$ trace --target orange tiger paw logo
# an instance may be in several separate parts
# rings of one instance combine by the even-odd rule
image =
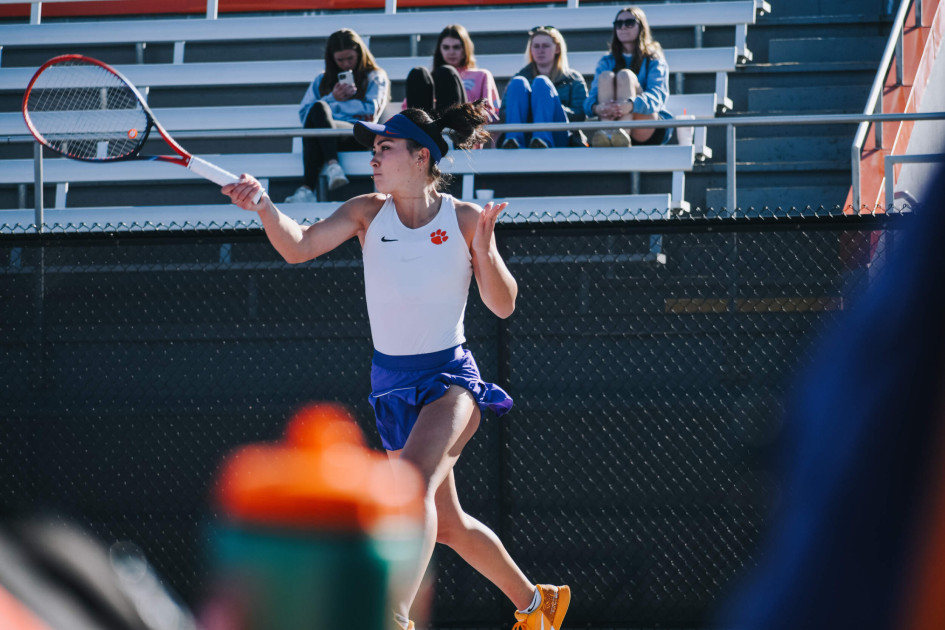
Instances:
[[[443,243],[449,239],[445,231],[441,230],[437,230],[431,233],[431,240],[433,243],[438,245]]]

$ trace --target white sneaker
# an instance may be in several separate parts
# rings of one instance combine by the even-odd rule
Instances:
[[[335,190],[340,187],[347,185],[349,182],[340,164],[336,162],[327,164],[322,168],[321,175],[327,177],[329,190]]]
[[[315,193],[310,189],[305,186],[300,186],[294,193],[285,199],[284,203],[314,203],[318,201]]]
[[[616,129],[611,136],[611,144],[615,147],[628,147],[632,145],[631,138],[625,129]]]
[[[611,137],[605,130],[596,130],[592,136],[591,141],[591,147],[608,147],[612,146]]]

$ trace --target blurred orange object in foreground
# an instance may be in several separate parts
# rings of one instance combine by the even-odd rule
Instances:
[[[334,630],[341,628],[385,630],[390,622],[390,596],[404,572],[418,561],[422,511],[422,480],[413,466],[370,450],[350,413],[341,404],[319,403],[304,408],[290,420],[282,442],[252,444],[238,448],[224,460],[217,484],[215,501],[223,513],[210,531],[214,568],[213,593],[203,612],[202,627],[209,630]]]
[[[285,441],[275,444],[251,444],[237,450],[225,460],[218,487],[218,503],[230,517],[245,523],[343,531],[370,531],[392,517],[420,518],[422,511],[422,482],[415,470],[406,462],[388,460],[386,455],[369,450],[358,427],[350,414],[343,406],[333,403],[317,403],[304,408],[292,418],[287,428]]]

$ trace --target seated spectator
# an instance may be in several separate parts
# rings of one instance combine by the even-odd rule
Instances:
[[[424,67],[414,67],[407,76],[404,108],[418,108],[438,117],[453,104],[476,101],[483,98],[487,101],[489,115],[493,121],[497,121],[501,100],[491,71],[476,66],[473,43],[467,31],[462,25],[453,24],[445,27],[438,38],[433,58],[432,72]]]
[[[587,116],[596,116],[603,121],[654,120],[673,117],[664,108],[669,92],[668,80],[669,70],[660,45],[654,41],[643,11],[635,6],[619,10],[613,24],[613,34],[609,53],[599,60],[584,109]],[[668,143],[673,129],[636,128],[629,134],[621,129],[609,132],[600,129],[591,136],[592,146],[627,146],[631,144],[658,145]]]
[[[503,120],[507,123],[542,122],[579,122],[585,119],[584,102],[587,97],[587,86],[581,73],[569,67],[566,44],[562,35],[555,27],[541,26],[530,31],[526,52],[527,64],[509,82],[502,103]],[[587,146],[582,132],[570,133],[566,131],[535,131],[530,134],[530,139],[526,141],[526,134],[521,132],[507,132],[499,146],[503,148],[518,148],[526,145],[531,148],[540,148],[574,146]]]
[[[331,34],[326,44],[324,72],[315,77],[302,99],[299,111],[300,118],[305,129],[352,129],[356,121],[376,122],[390,99],[390,84],[387,74],[379,66],[359,35],[350,29],[342,29]],[[329,190],[334,190],[349,183],[337,157],[339,150],[362,150],[361,145],[351,136],[303,138],[303,184],[285,202],[317,202],[318,177],[327,176]],[[350,81],[344,81],[346,75],[351,77]]]

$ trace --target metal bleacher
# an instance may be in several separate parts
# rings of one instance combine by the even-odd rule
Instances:
[[[210,95],[197,107],[154,107],[157,118],[171,131],[232,131],[235,139],[244,131],[263,129],[288,130],[299,129],[295,105],[305,86],[321,69],[324,62],[316,58],[251,61],[201,61],[191,54],[195,44],[224,41],[227,46],[257,46],[267,42],[313,38],[312,33],[326,34],[341,27],[352,27],[365,37],[408,36],[412,55],[378,56],[378,61],[395,82],[402,81],[411,67],[429,64],[428,56],[415,54],[418,37],[437,34],[445,23],[462,22],[474,36],[524,32],[537,23],[563,24],[562,31],[608,30],[614,6],[572,8],[491,9],[446,11],[436,10],[390,14],[368,13],[209,19],[129,20],[117,28],[86,22],[0,25],[3,56],[0,60],[0,96],[22,93],[34,68],[5,65],[15,54],[37,50],[71,53],[77,45],[134,46],[157,42],[174,44],[171,63],[119,64],[118,69],[145,92],[184,90],[233,90],[281,86],[296,96],[289,102],[232,105]],[[565,212],[600,216],[600,210],[631,209],[639,216],[663,216],[672,211],[689,209],[684,197],[685,175],[698,160],[712,156],[704,127],[696,129],[693,146],[567,149],[510,152],[487,149],[456,153],[444,170],[460,177],[462,198],[471,199],[478,179],[492,175],[553,175],[581,177],[596,174],[627,175],[634,173],[669,173],[671,181],[668,192],[610,191],[596,187],[594,195],[504,195],[521,214]],[[47,222],[88,225],[111,223],[117,208],[131,202],[135,208],[124,210],[127,223],[238,222],[246,219],[238,209],[195,203],[183,205],[138,205],[138,200],[103,194],[101,203],[68,204],[69,187],[101,185],[102,190],[128,182],[156,184],[195,179],[191,172],[171,165],[129,162],[103,167],[54,158],[45,160],[44,182],[56,185],[55,212],[47,214]],[[699,48],[667,48],[666,53],[671,72],[714,76],[714,92],[672,94],[668,109],[707,118],[732,106],[727,94],[727,76],[752,56],[745,43],[745,31],[759,13],[771,10],[763,0],[649,5],[644,8],[654,29],[705,24],[734,27],[734,45]],[[271,184],[292,185],[300,179],[302,167],[298,139],[251,153],[237,147],[235,141],[207,143],[193,150],[233,172],[250,172]],[[2,224],[32,222],[32,209],[26,209],[24,190],[34,182],[33,161],[21,154],[1,160],[0,189],[18,188],[17,203],[2,202]],[[480,65],[492,71],[500,85],[522,67],[521,38],[515,38],[514,52],[476,55]],[[353,181],[370,176],[366,152],[343,153],[340,160]],[[569,52],[571,64],[590,80],[602,50]],[[19,113],[6,107],[0,113],[0,137],[26,133]],[[291,209],[299,220],[316,220],[339,205],[335,200]]]

